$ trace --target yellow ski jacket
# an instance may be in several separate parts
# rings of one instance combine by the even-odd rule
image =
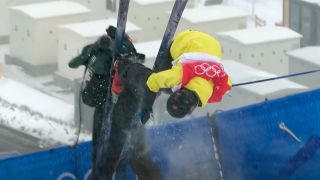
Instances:
[[[193,30],[187,30],[177,35],[175,39],[174,39],[170,48],[170,53],[173,60],[173,64],[172,68],[167,70],[156,73],[152,73],[149,77],[147,81],[147,85],[151,91],[156,92],[163,88],[171,88],[180,87],[182,80],[182,66],[179,62],[185,53],[189,54],[189,55],[193,53],[198,54],[203,54],[207,56],[211,57],[215,59],[221,59],[221,47],[219,42],[211,36],[202,32],[197,31]],[[201,101],[201,106],[205,106],[212,95],[214,85],[211,81],[204,79],[200,77],[193,77],[184,87],[196,93]],[[231,81],[232,80],[228,79],[228,83],[231,88]]]

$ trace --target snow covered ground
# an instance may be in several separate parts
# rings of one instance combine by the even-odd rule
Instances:
[[[52,82],[52,76],[32,77],[23,72],[21,67],[13,65],[5,65],[4,72],[4,76],[0,80],[0,125],[9,127],[40,139],[39,147],[49,147],[53,144],[67,144],[71,145],[75,142],[77,137],[78,123],[74,119],[74,107],[73,103],[74,95],[70,92],[58,93],[62,89],[47,82]],[[8,53],[9,49],[8,45],[0,45],[0,62],[4,62],[4,54]],[[82,132],[80,139],[83,140],[89,140],[92,136],[88,133]]]
[[[72,144],[74,143],[77,137],[77,130],[78,126],[74,119],[74,108],[72,104],[69,104],[57,98],[51,96],[11,79],[3,78],[0,81],[0,124],[3,126],[7,126],[26,133],[40,139],[41,140],[40,145],[43,146],[50,145],[51,143]],[[82,138],[90,139],[90,134],[84,134]]]

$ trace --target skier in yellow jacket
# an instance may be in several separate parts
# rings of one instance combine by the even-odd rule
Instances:
[[[221,60],[221,47],[219,42],[211,36],[205,33],[193,30],[188,30],[178,34],[171,44],[168,61],[173,65],[166,70],[158,72],[153,72],[140,64],[132,64],[125,60],[119,61],[119,71],[120,79],[124,81],[125,87],[130,88],[142,96],[146,96],[143,102],[143,110],[146,112],[147,116],[141,119],[149,118],[148,113],[152,111],[152,105],[157,93],[162,89],[166,89],[170,88],[173,92],[170,96],[167,103],[167,111],[174,117],[181,118],[188,114],[192,113],[196,106],[204,106],[208,103],[220,102],[222,98],[231,88],[231,81],[224,69]]]

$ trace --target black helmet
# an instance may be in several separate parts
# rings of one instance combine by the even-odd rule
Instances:
[[[170,95],[170,96],[167,102],[167,110],[170,115],[176,118],[182,118],[188,114],[192,113],[195,108],[199,103],[199,99],[195,93],[194,92],[184,88],[183,88],[179,90]]]
[[[144,63],[145,61],[145,55],[141,53],[137,52],[130,37],[125,33],[123,38],[122,47],[121,57],[129,60],[132,62]],[[109,37],[113,40],[117,39],[116,38],[116,34],[117,28],[113,26],[110,25],[106,30],[107,33]]]
[[[114,43],[112,39],[107,35],[102,35],[102,37],[101,35],[95,43],[98,49],[105,52],[112,53],[112,49],[114,48],[113,45],[114,47],[113,43]]]

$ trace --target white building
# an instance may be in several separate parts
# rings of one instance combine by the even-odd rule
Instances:
[[[174,3],[174,0],[154,0],[156,1],[148,0],[132,0],[131,2],[130,0],[130,5],[128,15],[128,20],[129,20],[143,29],[144,35],[145,36],[140,39],[135,40],[138,42],[154,40],[160,38],[158,37],[162,37],[166,27],[167,21],[168,23],[168,17],[166,13],[167,11],[171,11],[172,8]]]
[[[20,65],[24,67],[26,71],[34,75],[45,73],[47,73],[56,69],[57,51],[57,46],[58,42],[56,28],[57,25],[85,20],[90,12],[90,10],[82,5],[74,2],[64,1],[54,1],[52,2],[40,3],[29,5],[16,6],[10,8],[11,13],[10,30],[10,55],[6,55],[6,63],[12,63]]]
[[[143,29],[144,35],[141,39],[137,39],[137,42],[156,40],[162,37],[165,31],[169,18],[170,13],[174,5],[175,0],[131,0],[128,15],[128,19],[135,24],[136,24]],[[186,6],[189,7],[193,7],[196,0],[189,0]]]
[[[134,44],[137,51],[141,53],[145,54],[146,57],[144,65],[147,67],[152,68],[153,66],[157,55],[161,44],[161,40],[156,40],[154,41],[141,42],[137,43]]]
[[[4,63],[1,59],[0,62],[0,80],[2,78],[3,74],[4,67]]]
[[[202,6],[195,8],[189,8],[184,11],[180,22],[178,31],[189,29],[193,29],[200,30],[209,34],[214,35],[218,32],[233,30],[241,29],[246,28],[246,22],[248,13],[236,7],[229,6],[223,5],[213,5],[211,6]]]
[[[115,12],[112,13],[110,10],[108,12],[107,7],[107,1],[109,0],[69,0],[67,1],[71,1],[82,4],[83,5],[89,9],[91,10],[91,19],[97,19],[109,17],[112,15],[116,16]],[[117,2],[115,5],[118,6]]]
[[[0,0],[0,23],[1,21],[0,30],[0,44],[3,43],[8,43],[9,41],[9,23],[10,25],[9,16],[9,9],[7,9],[11,6],[15,6],[18,5],[34,3],[39,2],[52,1],[54,0]]]
[[[289,57],[289,72],[292,73],[298,73],[312,70],[316,70],[320,69],[320,46],[308,46],[310,47],[305,47],[303,48],[290,51],[287,53]],[[298,76],[292,78],[292,80],[305,85],[312,88],[320,88],[320,71],[319,73],[315,73]]]
[[[284,27],[270,26],[264,27],[230,31],[218,33],[217,37],[221,43],[223,50],[223,58],[228,59],[233,59],[244,64],[272,73],[280,75],[288,74],[289,70],[288,58],[286,52],[300,47],[300,40],[302,37],[301,35],[288,28]]]
[[[114,18],[107,19],[103,19],[91,21],[86,21],[79,23],[75,23],[62,25],[58,27],[58,37],[59,41],[58,46],[58,70],[55,74],[55,82],[61,86],[70,86],[70,81],[74,79],[81,78],[83,71],[83,66],[77,69],[70,69],[68,66],[69,61],[74,57],[80,54],[83,47],[96,41],[101,35],[106,34],[106,29],[111,25],[116,26],[118,21]],[[132,23],[127,21],[126,27],[126,31],[130,36],[134,36],[142,30]]]

